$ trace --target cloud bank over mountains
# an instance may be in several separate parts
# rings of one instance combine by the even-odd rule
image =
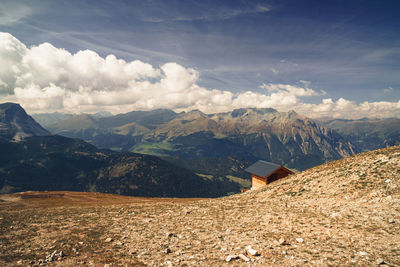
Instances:
[[[207,113],[227,111],[237,108],[253,107],[262,108],[270,107],[283,111],[293,110],[310,117],[320,117],[325,116],[345,118],[378,117],[400,117],[400,100],[393,102],[365,102],[358,104],[343,97],[336,101],[329,98],[324,98],[325,92],[313,90],[308,81],[300,81],[301,86],[285,84],[263,84],[259,86],[265,92],[247,91],[235,94],[229,91],[205,88],[199,85],[200,73],[196,70],[171,62],[156,67],[138,60],[127,62],[112,55],[103,58],[93,51],[87,50],[72,54],[64,49],[55,47],[47,42],[37,46],[27,47],[9,33],[0,33],[0,101],[14,101],[19,103],[30,112],[38,113],[59,111],[76,113],[83,112],[93,112],[104,110],[116,113],[159,108],[165,108],[177,110],[186,110],[198,109]],[[306,103],[307,97],[318,97],[323,100],[319,103]]]

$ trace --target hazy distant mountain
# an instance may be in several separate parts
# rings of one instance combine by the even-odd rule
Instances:
[[[86,114],[74,116],[70,118],[48,126],[47,128],[53,132],[67,137],[83,139],[101,148],[108,148],[119,151],[127,151],[131,150],[133,146],[141,140],[142,136],[154,130],[157,126],[167,122],[176,117],[176,113],[170,110],[160,109],[151,111],[135,111],[124,114],[119,114],[114,116],[102,118],[97,118],[91,115]]]
[[[38,124],[17,104],[7,103],[0,105],[0,193],[4,193],[31,190],[66,190],[93,191],[142,196],[197,197],[212,197],[224,195],[230,192],[236,192],[240,189],[239,184],[225,180],[212,181],[194,174],[186,169],[174,165],[154,156],[127,152],[121,153],[108,150],[101,150],[83,141],[50,134]],[[14,142],[17,135],[19,142]],[[88,119],[84,115],[81,119]]]
[[[56,123],[70,118],[74,116],[75,115],[70,114],[67,114],[58,112],[53,112],[55,113],[48,113],[32,114],[33,119],[39,123],[41,125],[46,128],[48,128],[48,126]]]
[[[46,130],[31,117],[25,111],[20,105],[12,103],[4,103],[0,105],[0,136],[9,139],[16,141],[20,141],[27,137],[34,136],[45,136],[51,134]]]
[[[105,118],[100,119],[99,122],[102,128],[118,127],[126,125],[130,123],[135,122],[149,129],[154,129],[159,125],[168,122],[177,116],[177,113],[171,110],[165,109],[158,109],[150,111],[133,111],[128,113],[112,116]]]
[[[349,140],[363,151],[367,151],[382,148],[389,146],[400,145],[400,119],[392,118],[388,119],[366,119],[354,120],[332,119],[319,120],[319,123],[327,127],[334,129]]]
[[[94,117],[99,118],[104,118],[112,116],[112,113],[111,113],[107,111],[99,111],[101,112],[97,112],[93,114],[90,114]]]
[[[46,128],[59,122],[62,121],[69,119],[77,115],[72,114],[69,114],[57,112],[53,112],[55,113],[44,113],[32,114],[32,117],[41,125]],[[89,115],[95,118],[103,118],[108,117],[113,115],[109,112],[106,111],[102,111]]]
[[[248,175],[243,172],[244,167],[258,159],[263,159],[286,165],[290,168],[302,170],[328,161],[357,153],[358,149],[336,132],[318,125],[313,121],[299,115],[294,112],[282,113],[272,109],[249,109],[237,109],[231,112],[207,115],[199,111],[178,114],[170,110],[138,111],[114,116],[88,123],[82,118],[75,117],[74,127],[70,125],[70,120],[61,122],[49,128],[54,132],[73,137],[80,137],[99,147],[133,151],[143,153],[157,155],[191,169],[195,172],[217,176],[234,175],[244,177]],[[81,127],[75,127],[81,124],[86,125]]]

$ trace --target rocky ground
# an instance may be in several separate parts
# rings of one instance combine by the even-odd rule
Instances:
[[[32,265],[61,266],[281,266],[400,266],[400,146],[366,153],[320,166],[278,181],[265,188],[219,199],[192,200],[184,199],[156,199],[134,198],[100,194],[60,192],[28,193],[0,196],[0,266]]]

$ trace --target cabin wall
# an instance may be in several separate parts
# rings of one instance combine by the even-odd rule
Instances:
[[[261,177],[254,174],[252,174],[252,188],[259,188],[265,186],[267,183],[267,178]]]

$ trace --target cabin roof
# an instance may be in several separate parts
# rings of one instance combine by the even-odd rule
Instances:
[[[261,177],[265,177],[270,174],[272,173],[281,167],[281,165],[261,160],[258,160],[257,162],[245,169],[245,171],[249,172],[250,173],[255,174]]]

